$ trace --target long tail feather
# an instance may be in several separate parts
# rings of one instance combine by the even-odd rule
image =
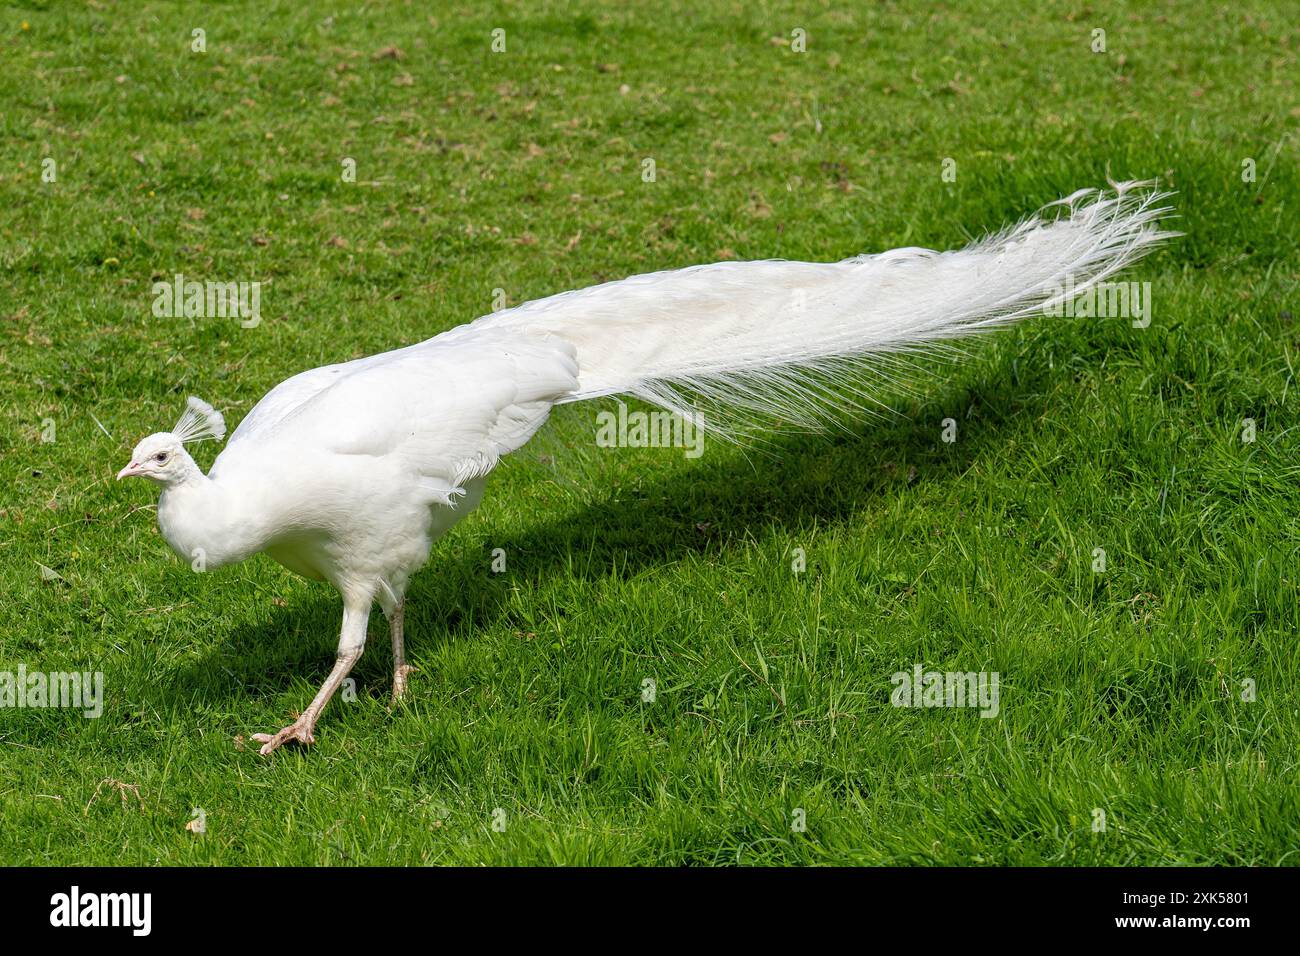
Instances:
[[[1109,279],[1175,233],[1160,229],[1160,220],[1172,211],[1152,183],[1114,183],[1110,191],[1082,190],[1052,204],[1024,222],[959,250],[942,252],[911,247],[827,264],[776,260],[721,263],[643,275],[534,301],[479,319],[476,324],[557,336],[577,346],[580,387],[567,401],[627,393],[683,414],[701,406],[709,409],[709,424],[724,432],[738,431],[757,416],[814,427],[838,418],[846,408],[870,408],[896,369],[951,340],[991,330],[1053,308]]]

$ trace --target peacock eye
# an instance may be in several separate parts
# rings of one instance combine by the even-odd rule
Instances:
[[[160,463],[165,462],[167,457],[166,453],[159,453],[155,456],[155,460]]]

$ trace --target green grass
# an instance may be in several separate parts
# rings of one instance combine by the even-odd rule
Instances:
[[[288,1],[185,6],[103,1],[0,7],[0,670],[102,670],[108,701],[98,721],[67,710],[0,710],[0,864],[758,863],[1272,864],[1296,862],[1300,843],[1297,478],[1297,27],[1283,2],[1122,4],[1109,11],[1075,2],[832,5],[710,3],[380,4],[304,12]],[[329,706],[313,749],[262,757],[235,738],[278,728],[308,702],[333,661],[339,599],[265,559],[197,576],[172,556],[156,530],[151,487],[111,479],[141,435],[171,426],[191,392],[225,409],[232,424],[271,386],[301,369],[411,343],[487,312],[499,287],[512,303],[612,278],[725,257],[827,259],[902,245],[951,247],[1107,177],[1157,177],[1177,191],[1182,237],[1133,271],[1156,297],[1149,329],[1118,319],[1040,319],[995,337],[908,397],[888,397],[901,414],[825,439],[776,435],[765,447],[708,445],[704,457],[594,446],[594,408],[569,408],[494,475],[484,506],[441,543],[408,594],[408,647],[418,668],[409,703],[390,711],[387,636],[376,614],[354,701]],[[197,279],[262,280],[262,325],[153,317],[150,283],[178,272]],[[890,707],[890,675],[919,663],[927,669],[1000,672],[1001,715]],[[206,835],[186,831],[194,807],[206,811]],[[506,549],[507,573],[490,574],[492,549]],[[960,422],[957,442],[939,441],[946,417]],[[190,52],[192,29],[206,29],[207,53]],[[1106,29],[1107,53],[1089,50],[1093,28]],[[807,30],[807,53],[789,49],[793,28]],[[357,183],[341,181],[342,158],[357,160]],[[656,159],[657,182],[641,182],[643,158]],[[489,52],[496,27],[506,29],[506,53]],[[139,787],[126,805],[109,779]]]

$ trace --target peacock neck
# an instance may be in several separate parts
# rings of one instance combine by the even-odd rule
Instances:
[[[243,515],[238,497],[193,466],[178,479],[165,487],[159,500],[158,519],[160,530],[170,546],[198,572],[246,559],[262,547],[260,531]]]

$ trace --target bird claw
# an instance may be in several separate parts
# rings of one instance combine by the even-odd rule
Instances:
[[[392,702],[396,705],[405,695],[408,684],[407,678],[409,674],[418,671],[413,665],[403,665],[394,669],[394,675],[392,695]]]
[[[264,756],[268,755],[285,743],[292,740],[304,745],[314,745],[313,726],[309,723],[300,720],[273,735],[261,733],[252,735],[251,740],[265,745],[260,749],[260,754]]]

